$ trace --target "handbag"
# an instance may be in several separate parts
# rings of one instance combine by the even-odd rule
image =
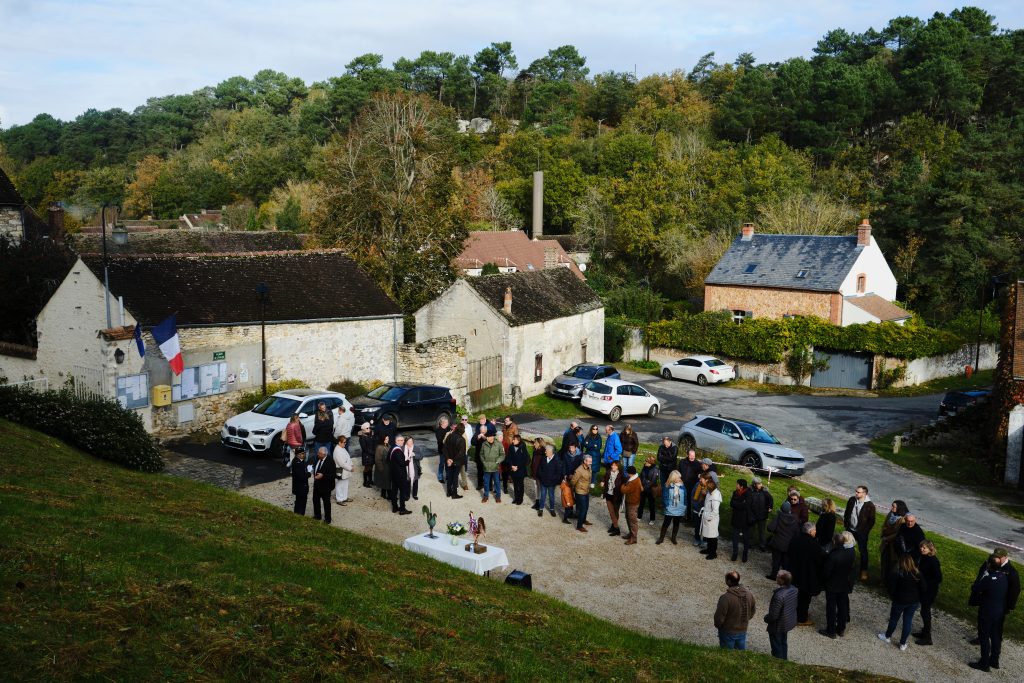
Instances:
[[[662,497],[662,484],[656,483],[649,488],[650,494],[657,500]]]
[[[562,505],[566,508],[574,506],[574,494],[571,486],[567,482],[563,481],[561,484],[561,489]]]

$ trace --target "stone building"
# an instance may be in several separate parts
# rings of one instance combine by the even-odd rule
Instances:
[[[1003,319],[998,365],[995,374],[992,406],[995,413],[992,423],[994,428],[990,442],[993,451],[997,456],[1004,445],[1006,450],[1003,478],[1006,484],[1020,486],[1024,483],[1021,476],[1022,464],[1024,457],[1024,281],[1016,281],[1008,287],[1006,307]]]
[[[754,224],[745,224],[740,235],[732,244],[705,280],[704,311],[729,310],[737,324],[748,318],[782,318],[794,316],[816,316],[841,326],[859,323],[891,321],[902,325],[912,315],[893,303],[896,296],[897,282],[871,232],[871,225],[865,220],[857,228],[856,235],[838,236],[755,234]]]
[[[253,391],[263,384],[261,316],[265,316],[266,380],[298,379],[320,389],[339,379],[392,381],[397,378],[397,351],[402,335],[401,309],[341,251],[320,251],[183,255],[119,256],[109,258],[111,326],[107,326],[102,257],[88,254],[77,260],[37,317],[37,351],[35,360],[5,356],[0,348],[0,368],[10,379],[47,377],[52,388],[72,379],[77,389],[119,399],[126,407],[137,409],[149,429],[159,433],[215,428],[227,416],[238,391]],[[148,330],[175,313],[186,372],[174,377]],[[147,355],[140,359],[133,340],[136,323],[142,325]],[[262,283],[268,287],[264,308],[255,288]],[[169,404],[162,404],[161,387],[170,393]]]
[[[566,267],[459,279],[439,297],[416,312],[416,340],[421,343],[435,337],[456,334],[466,337],[465,355],[469,365],[489,358],[497,364],[502,395],[506,403],[518,396],[526,398],[543,393],[545,386],[558,374],[574,364],[585,361],[602,362],[604,358],[604,308],[600,297],[584,282]],[[485,389],[470,376],[468,380],[470,394]]]
[[[18,241],[31,238],[47,236],[51,234],[50,220],[59,220],[63,224],[63,211],[54,208],[54,216],[48,216],[46,220],[41,219],[31,206],[26,203],[7,174],[0,167],[0,235]]]

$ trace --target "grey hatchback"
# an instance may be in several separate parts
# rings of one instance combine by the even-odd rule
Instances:
[[[581,363],[573,366],[555,378],[547,387],[547,393],[554,397],[580,400],[585,385],[594,380],[607,379],[620,379],[620,372],[613,366],[604,364],[588,363]]]

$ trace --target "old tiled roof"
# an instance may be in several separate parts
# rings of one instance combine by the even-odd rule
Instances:
[[[867,295],[851,296],[844,297],[846,301],[866,312],[881,321],[893,321],[906,319],[912,317],[912,314],[880,296],[876,294],[865,294]]]
[[[754,234],[748,242],[739,237],[733,243],[705,280],[706,285],[727,285],[837,292],[863,250],[857,243],[857,236],[827,236]],[[798,277],[801,271],[806,271],[803,277]]]
[[[456,267],[463,269],[471,269],[480,268],[489,262],[501,267],[515,266],[519,271],[542,270],[545,266],[545,248],[555,249],[554,256],[559,268],[566,268],[572,271],[578,278],[583,279],[583,275],[575,263],[568,256],[557,240],[530,240],[524,232],[516,230],[509,231],[471,231],[462,252],[455,260]]]
[[[508,320],[512,326],[516,326],[547,321],[578,314],[604,307],[597,293],[584,282],[563,267],[544,270],[474,277],[465,280],[485,301]],[[503,307],[506,288],[512,288],[512,315],[504,314]]]
[[[25,202],[16,188],[12,181],[2,168],[0,168],[0,205],[13,206],[24,206]]]
[[[109,258],[110,289],[113,296],[123,296],[126,309],[145,327],[158,323],[174,312],[180,326],[260,322],[260,305],[255,289],[262,282],[269,286],[265,320],[272,322],[337,319],[401,315],[401,309],[341,250],[320,250],[234,254],[120,255]],[[96,276],[102,280],[102,256],[92,254],[81,257]]]
[[[298,250],[303,246],[303,237],[294,233],[281,231],[197,231],[176,229],[150,230],[129,228],[129,238],[124,246],[115,245],[108,234],[108,253],[156,254],[163,253],[234,253]],[[80,253],[100,253],[102,249],[101,235],[97,233],[84,234],[80,232],[74,236],[74,249]]]

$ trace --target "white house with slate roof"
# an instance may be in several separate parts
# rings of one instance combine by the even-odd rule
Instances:
[[[838,236],[755,234],[754,224],[744,224],[741,235],[733,243],[705,280],[705,311],[729,310],[737,323],[749,318],[782,318],[800,316],[817,316],[841,326],[859,323],[891,321],[901,324],[912,316],[894,303],[898,283],[871,232],[869,221],[865,220],[857,228],[856,235]]]
[[[470,362],[500,355],[503,383],[506,400],[515,385],[520,388],[522,399],[541,394],[554,377],[573,365],[585,361],[604,362],[604,306],[598,294],[568,268],[551,268],[541,270],[467,278],[458,280],[436,299],[416,311],[416,341],[420,342],[447,335],[459,335],[466,338],[466,360]]]

